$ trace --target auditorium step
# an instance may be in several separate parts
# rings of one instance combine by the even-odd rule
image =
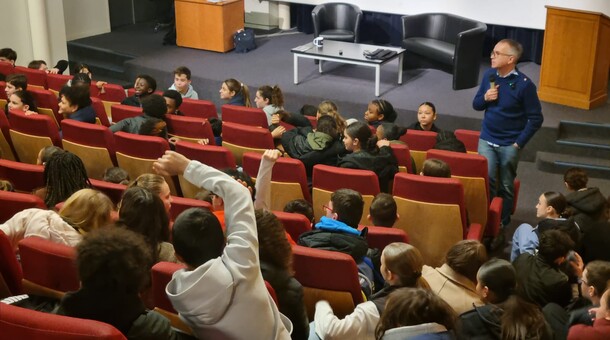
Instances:
[[[580,167],[586,170],[591,177],[610,178],[610,124],[602,124],[568,121],[561,121],[558,130],[557,148],[560,153],[541,152],[537,152],[536,162],[539,170],[556,173],[562,173],[570,167]]]
[[[89,44],[82,43],[77,41],[69,41],[67,45],[68,49],[68,57],[70,62],[70,66],[73,67],[79,63],[85,63],[90,66],[90,69],[95,79],[106,80],[109,78],[124,81],[130,81],[126,79],[124,63],[129,60],[134,59],[136,56],[131,55],[103,48],[93,46]]]

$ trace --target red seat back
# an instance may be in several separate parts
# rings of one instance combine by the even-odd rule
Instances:
[[[16,66],[14,72],[15,73],[20,73],[26,75],[28,85],[40,86],[46,89],[48,88],[47,83],[47,74],[44,70],[33,69],[21,66]]]
[[[410,153],[409,147],[403,144],[391,143],[390,147],[394,155],[398,162],[399,167],[405,167],[408,173],[414,173],[413,164]]]
[[[380,191],[379,185],[376,174],[373,171],[366,170],[342,168],[326,165],[318,164],[314,166],[313,171],[312,183],[315,188],[317,188],[333,192],[342,188],[348,188],[359,192],[363,195],[377,195]]]
[[[215,138],[210,124],[206,119],[173,115],[165,115],[165,120],[167,124],[168,133],[178,137],[184,137],[196,139],[208,139],[210,145],[215,145]]]
[[[12,64],[8,62],[0,61],[0,73],[6,75],[4,76],[8,76],[10,74],[14,73],[14,68],[15,68]]]
[[[44,166],[17,162],[4,159],[0,159],[0,179],[8,180],[12,183],[15,190],[18,191],[30,193],[37,189],[45,186],[44,175]]]
[[[63,115],[59,114],[58,109],[58,99],[56,95],[49,90],[37,88],[28,88],[28,91],[32,93],[36,102],[38,108],[46,108],[52,110],[57,122],[63,121]]]
[[[104,93],[96,89],[97,97],[103,101],[113,102],[117,102],[119,103],[123,101],[126,97],[125,90],[121,85],[113,84],[107,83],[109,84],[104,85],[103,90],[104,88]],[[95,86],[96,81],[92,81],[92,86]],[[92,97],[95,92],[91,92]]]
[[[58,74],[53,74],[49,73],[51,74],[47,74],[47,81],[48,89],[51,90],[59,92],[64,85],[66,85],[67,82],[72,79],[72,76],[68,75]]]
[[[102,192],[108,196],[115,205],[119,203],[122,197],[123,192],[127,189],[127,185],[113,183],[94,179],[89,177],[89,179],[93,188]]]
[[[21,259],[24,280],[26,280],[43,287],[61,292],[75,291],[80,288],[80,283],[75,263],[76,255],[75,248],[38,237],[29,237],[20,241],[18,246]]]
[[[410,150],[426,151],[433,148],[436,143],[436,139],[437,133],[430,131],[422,131],[409,129],[405,134],[400,137],[400,141],[406,142]]]
[[[175,151],[192,160],[196,160],[220,170],[228,168],[235,169],[236,165],[233,154],[225,147],[209,145],[203,145],[180,141],[176,145]]]
[[[19,295],[23,293],[22,286],[22,280],[23,276],[21,268],[14,251],[6,234],[0,230],[0,279],[3,279],[9,291],[12,295]]]
[[[59,131],[58,127],[51,117],[44,115],[39,115],[41,114],[27,116],[17,111],[10,111],[9,120],[11,129],[23,133],[38,136],[49,137],[55,146],[62,147],[61,139],[59,135]]]
[[[153,266],[151,271],[152,277],[152,297],[154,306],[173,313],[177,313],[167,297],[166,290],[166,286],[171,280],[174,272],[185,267],[184,265],[168,262],[159,262]]]
[[[369,248],[376,248],[382,250],[389,244],[394,242],[398,242],[409,243],[409,239],[407,234],[404,230],[396,228],[381,227],[373,226],[368,226],[367,243],[368,241]]]
[[[110,125],[103,103],[100,98],[95,97],[91,97],[92,105],[93,108],[95,112],[96,116],[100,120],[101,124],[107,127],[111,126]]]
[[[308,231],[312,231],[311,221],[308,220],[304,215],[296,213],[290,213],[279,211],[273,211],[274,215],[281,221],[284,228],[295,242],[299,239],[300,235]]]
[[[182,104],[180,107],[180,111],[184,113],[185,116],[208,119],[211,118],[218,118],[217,110],[215,105],[213,102],[206,100],[199,100],[184,98]]]
[[[0,205],[3,209],[0,209],[0,224],[5,222],[12,217],[17,213],[23,210],[31,208],[35,208],[46,209],[46,206],[42,199],[38,197],[31,194],[20,193],[4,191],[0,191]]]
[[[87,123],[82,122],[70,119],[68,119],[61,122],[62,130],[64,139],[80,144],[85,145],[102,148],[106,148],[113,159],[115,159],[115,143],[113,134],[106,126]]]
[[[267,129],[269,125],[265,113],[262,109],[240,106],[226,104],[221,107],[222,114],[222,118],[223,122],[229,122],[252,126],[259,127]]]
[[[165,151],[169,150],[169,144],[164,138],[153,136],[146,136],[121,132],[114,133],[116,151],[128,155],[146,159],[156,159],[162,157]]]
[[[49,313],[45,313],[32,310],[11,305],[0,303],[0,328],[4,339],[34,339],[57,340],[126,340],[126,338],[121,332],[111,325],[97,321],[92,320],[75,318]]]
[[[274,149],[275,147],[272,136],[267,127],[263,128],[234,123],[223,121],[223,141],[234,144],[251,148],[266,149]]]
[[[119,104],[115,104],[111,106],[111,110],[112,122],[116,123],[124,119],[139,116],[143,114],[142,108],[126,105]]]
[[[205,201],[189,198],[174,196],[172,196],[172,201],[170,211],[170,219],[175,220],[179,214],[186,210],[190,208],[198,208],[207,209],[213,211],[212,205]]]
[[[461,129],[456,129],[454,133],[457,139],[463,142],[466,148],[469,153],[478,153],[478,144],[480,136],[480,131],[469,130]]]

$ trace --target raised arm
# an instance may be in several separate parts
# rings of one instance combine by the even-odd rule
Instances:
[[[256,191],[256,195],[254,203],[254,209],[262,209],[269,210],[271,205],[271,187],[272,169],[280,154],[279,150],[274,149],[272,150],[266,150],[264,153],[260,163],[255,185]]]

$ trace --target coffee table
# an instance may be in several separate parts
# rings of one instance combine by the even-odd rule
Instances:
[[[346,42],[327,40],[325,39],[322,47],[316,47],[312,42],[291,49],[294,59],[294,84],[298,86],[298,59],[301,58],[315,59],[319,60],[319,72],[322,73],[323,61],[330,61],[349,64],[371,67],[375,68],[375,96],[379,96],[380,78],[380,70],[381,66],[397,58],[398,58],[398,84],[402,84],[402,72],[403,60],[405,49],[399,48]],[[380,48],[383,49],[393,50],[397,53],[393,56],[384,60],[367,59],[363,53],[366,51],[374,51]]]

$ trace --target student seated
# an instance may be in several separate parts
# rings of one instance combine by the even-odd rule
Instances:
[[[196,90],[195,92],[191,83],[191,73],[190,69],[185,66],[180,66],[174,70],[174,82],[169,88],[169,90],[174,90],[180,93],[182,98],[199,99]]]
[[[279,220],[272,212],[258,209],[255,213],[259,243],[259,250],[261,266],[261,270],[264,280],[268,282],[273,288],[277,296],[279,311],[284,315],[289,318],[293,326],[293,330],[291,334],[292,339],[307,339],[309,332],[309,323],[303,299],[303,287],[294,277],[294,271],[292,267],[292,250],[290,242],[287,240],[285,231],[283,225]]]
[[[70,86],[78,74],[86,75],[89,80],[89,85],[93,81],[93,77],[90,68],[87,64],[81,63],[76,66],[74,73],[75,71],[74,77],[73,79],[68,81],[67,85]],[[104,93],[104,86],[108,83],[104,81],[97,81],[94,83],[96,86],[100,91],[100,93]]]
[[[441,267],[433,268],[429,266],[424,266],[422,274],[430,286],[432,291],[448,303],[458,315],[473,309],[484,304],[477,292],[476,288],[477,280],[476,275],[481,265],[487,261],[487,252],[484,245],[478,241],[474,240],[464,240],[459,242],[450,248],[447,253],[445,262]]]
[[[38,154],[36,164],[39,165],[45,165],[56,152],[63,152],[65,151],[61,148],[53,145],[54,146],[47,146],[41,149]]]
[[[49,160],[45,163],[43,176],[45,184],[44,188],[36,190],[34,194],[44,200],[47,207],[54,210],[56,204],[64,201],[78,190],[91,187],[91,185],[86,170],[82,161],[79,157],[72,153],[67,151],[57,151],[52,154]]]
[[[377,226],[386,227],[390,228],[394,226],[396,222],[399,218],[399,214],[397,212],[397,206],[393,196],[387,193],[379,193],[374,198],[369,209],[369,213],[367,217],[370,222],[372,226]]]
[[[134,187],[139,187],[144,188],[156,195],[162,200],[165,210],[168,215],[170,214],[172,199],[170,188],[164,177],[159,175],[150,173],[146,173],[139,176],[132,182],[128,186],[129,188]]]
[[[290,201],[286,203],[285,207],[283,209],[284,212],[301,214],[307,218],[312,224],[315,223],[315,219],[313,209],[313,207],[311,203],[304,199],[296,199]]]
[[[178,91],[169,89],[171,90],[167,90],[163,93],[163,97],[165,100],[167,109],[166,114],[172,114],[181,116],[185,116],[179,109],[183,101],[181,95]]]
[[[165,99],[159,95],[155,94],[152,94],[142,98],[142,104],[143,114],[139,116],[124,119],[110,126],[110,130],[114,133],[121,131],[134,134],[140,134],[142,126],[149,120],[156,119],[151,122],[158,123],[158,120],[162,120],[167,110]],[[163,138],[167,139],[167,130],[166,127],[161,129],[159,135]]]
[[[256,107],[262,109],[265,113],[267,117],[268,125],[272,125],[272,118],[279,110],[284,110],[284,98],[281,89],[276,85],[272,87],[267,85],[261,87],[256,91],[255,100]]]
[[[223,82],[219,91],[220,99],[226,101],[226,104],[240,106],[251,107],[251,103],[249,95],[249,89],[247,85],[242,83],[236,79],[230,78]]]
[[[477,291],[486,305],[477,307],[473,310],[460,315],[461,326],[459,330],[460,338],[471,339],[552,339],[551,332],[539,307],[524,300],[516,294],[517,284],[517,274],[510,262],[500,259],[492,259],[481,266],[477,274]]]
[[[448,164],[442,160],[436,159],[427,159],[422,166],[422,170],[419,175],[426,176],[444,178],[451,178],[451,172],[450,168]]]
[[[99,321],[112,325],[129,339],[177,339],[177,334],[172,328],[169,320],[157,312],[146,309],[139,295],[150,283],[150,271],[153,264],[152,254],[143,237],[131,231],[115,226],[86,235],[76,250],[76,265],[81,283],[80,290],[66,293],[62,299],[56,313],[62,315]]]
[[[119,167],[112,167],[106,169],[103,175],[103,180],[107,182],[126,185],[129,184],[130,178],[129,179],[129,174],[123,169]]]
[[[8,96],[8,101],[7,105],[9,110],[14,110],[23,111],[27,115],[38,114],[36,105],[35,100],[33,96],[30,92],[22,90],[18,90],[13,93],[9,98]]]
[[[128,97],[121,102],[121,104],[126,105],[138,107],[143,107],[143,100],[153,94],[156,90],[157,84],[155,79],[148,75],[139,75],[135,84],[134,83],[135,93],[133,96]]]
[[[334,315],[331,307],[328,302],[323,300],[316,303],[315,317],[313,322],[316,335],[322,339],[373,339],[375,328],[380,320],[380,315],[385,312],[386,301],[391,293],[398,290],[402,287],[407,287],[429,289],[428,283],[421,275],[424,262],[418,249],[406,243],[396,242],[388,245],[383,251],[381,258],[381,273],[388,284],[383,289],[370,297],[369,301],[358,304],[353,312],[340,320]]]
[[[341,115],[338,110],[337,105],[333,102],[329,100],[326,100],[321,102],[318,106],[316,114],[317,121],[323,116],[327,115],[332,117],[336,121],[337,129],[341,135],[347,126],[345,119]]]
[[[183,175],[186,179],[197,186],[213,192],[224,199],[227,225],[227,233],[226,242],[219,222],[209,210],[194,208],[189,209],[179,215],[174,224],[172,232],[176,257],[188,266],[176,272],[166,289],[170,301],[180,316],[191,328],[196,336],[201,339],[290,339],[290,335],[280,319],[280,314],[274,302],[269,295],[262,277],[260,267],[255,215],[251,197],[248,189],[224,173],[196,161],[191,161],[181,155],[168,150],[165,155],[156,162],[153,167],[160,175],[167,176]]]
[[[299,159],[303,162],[308,178],[311,178],[314,165],[321,164],[336,166],[338,160],[338,156],[345,153],[345,149],[339,139],[339,132],[335,120],[330,116],[323,116],[318,119],[317,127],[314,131],[311,127],[299,127],[285,132],[281,138],[281,143],[284,150],[291,158]]]
[[[573,217],[580,229],[582,233],[587,233],[590,226],[596,222],[604,210],[606,199],[597,187],[587,187],[588,181],[588,175],[582,168],[569,168],[564,175],[564,183],[568,191],[565,197],[568,205],[565,212],[565,217]]]
[[[367,110],[364,114],[364,120],[371,126],[377,128],[380,124],[384,122],[393,123],[397,118],[397,114],[393,107],[391,103],[386,100],[382,99],[373,99],[368,105]]]
[[[7,62],[14,66],[17,58],[17,52],[10,48],[3,48],[1,49],[0,50],[0,62]]]
[[[24,210],[16,214],[4,223],[0,224],[0,228],[7,236],[13,249],[17,252],[18,242],[25,238],[34,236],[46,239],[56,243],[64,244],[70,246],[76,246],[85,234],[112,222],[113,204],[107,196],[97,190],[89,189],[83,189],[76,192],[66,200],[59,212],[34,208]]]
[[[375,330],[375,339],[380,340],[419,339],[425,339],[448,340],[454,339],[453,332],[456,328],[455,314],[448,304],[430,291],[419,288],[401,288],[392,293],[388,298],[385,309]]]
[[[586,339],[593,340],[599,340],[608,339],[610,336],[610,288],[607,288],[600,299],[600,307],[594,310],[595,314],[594,320],[592,325],[587,325],[581,324],[570,327],[567,339],[570,340]]]
[[[67,69],[68,65],[68,61],[64,60],[59,60],[56,65],[52,68],[48,68],[47,63],[43,60],[33,60],[28,64],[28,68],[33,69],[45,71],[46,73],[55,74],[63,74],[63,72]]]
[[[11,74],[6,76],[5,85],[5,90],[6,98],[10,100],[11,96],[17,91],[27,91],[27,78],[22,74]],[[7,104],[4,109],[4,110],[8,118],[9,112],[8,101]]]
[[[361,122],[357,122],[348,126],[345,130],[343,141],[346,150],[352,152],[339,159],[337,166],[347,168],[369,170],[373,171],[377,176],[379,181],[379,185],[382,192],[388,192],[390,182],[398,171],[397,161],[393,154],[388,141],[378,141],[376,136],[372,136],[372,132],[367,124]]]
[[[72,119],[83,122],[95,124],[96,122],[96,114],[92,106],[92,102],[90,96],[89,87],[81,85],[73,85],[73,86],[61,88],[60,99],[58,106],[59,108],[58,112],[63,115],[67,119]]]

